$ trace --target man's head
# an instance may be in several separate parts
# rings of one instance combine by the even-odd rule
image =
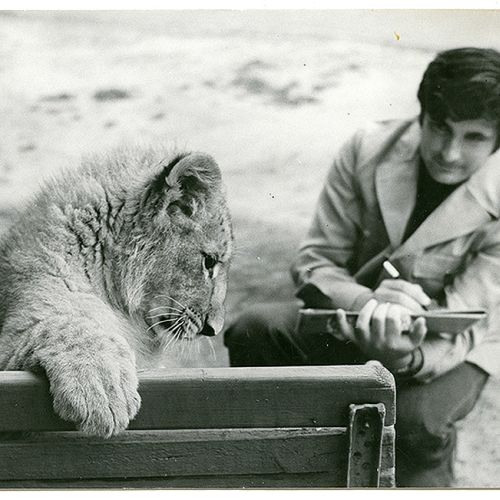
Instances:
[[[450,184],[464,181],[475,171],[482,166],[491,153],[500,146],[500,53],[491,49],[463,48],[442,52],[431,62],[425,72],[418,91],[418,97],[421,106],[420,121],[422,128],[421,155],[430,174],[437,181]]]

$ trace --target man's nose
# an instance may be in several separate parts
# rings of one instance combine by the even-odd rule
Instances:
[[[451,137],[444,141],[441,154],[443,159],[447,163],[452,163],[458,161],[461,157],[461,153],[462,145],[460,140],[453,137]]]

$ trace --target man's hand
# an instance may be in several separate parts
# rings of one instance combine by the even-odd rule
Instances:
[[[414,313],[422,313],[425,307],[430,305],[432,299],[426,295],[421,286],[401,279],[387,279],[382,281],[378,287],[374,292],[374,298],[379,302],[387,302],[403,306],[410,311]]]
[[[389,369],[404,367],[411,357],[411,352],[421,344],[426,336],[427,330],[425,319],[421,317],[412,322],[409,310],[397,304],[380,303],[372,298],[361,310],[354,328],[348,323],[344,309],[337,309],[337,316],[340,330],[344,338],[353,341],[369,357],[380,361]]]

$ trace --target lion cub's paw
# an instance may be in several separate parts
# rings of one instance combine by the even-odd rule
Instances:
[[[93,347],[92,352],[79,353],[76,357],[70,353],[63,362],[55,362],[47,372],[51,388],[55,412],[62,418],[76,423],[78,429],[89,435],[107,438],[124,430],[136,415],[140,407],[140,397],[137,390],[138,382],[133,355],[122,339],[106,339],[103,345]]]

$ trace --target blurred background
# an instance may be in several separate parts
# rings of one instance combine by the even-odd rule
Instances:
[[[500,48],[500,11],[472,10],[213,10],[165,11],[0,11],[0,235],[9,227],[15,207],[21,207],[45,178],[63,168],[77,166],[82,156],[122,145],[164,143],[172,148],[204,151],[214,155],[222,170],[233,216],[237,251],[232,268],[227,303],[227,321],[251,303],[292,298],[293,291],[287,270],[300,240],[304,236],[322,183],[336,150],[351,133],[368,121],[417,115],[416,91],[424,69],[438,50],[469,45]],[[491,380],[478,407],[462,425],[457,464],[458,487],[498,487],[500,455],[499,382]],[[207,338],[191,353],[171,362],[184,366],[226,366],[228,361],[221,337],[211,343]]]

